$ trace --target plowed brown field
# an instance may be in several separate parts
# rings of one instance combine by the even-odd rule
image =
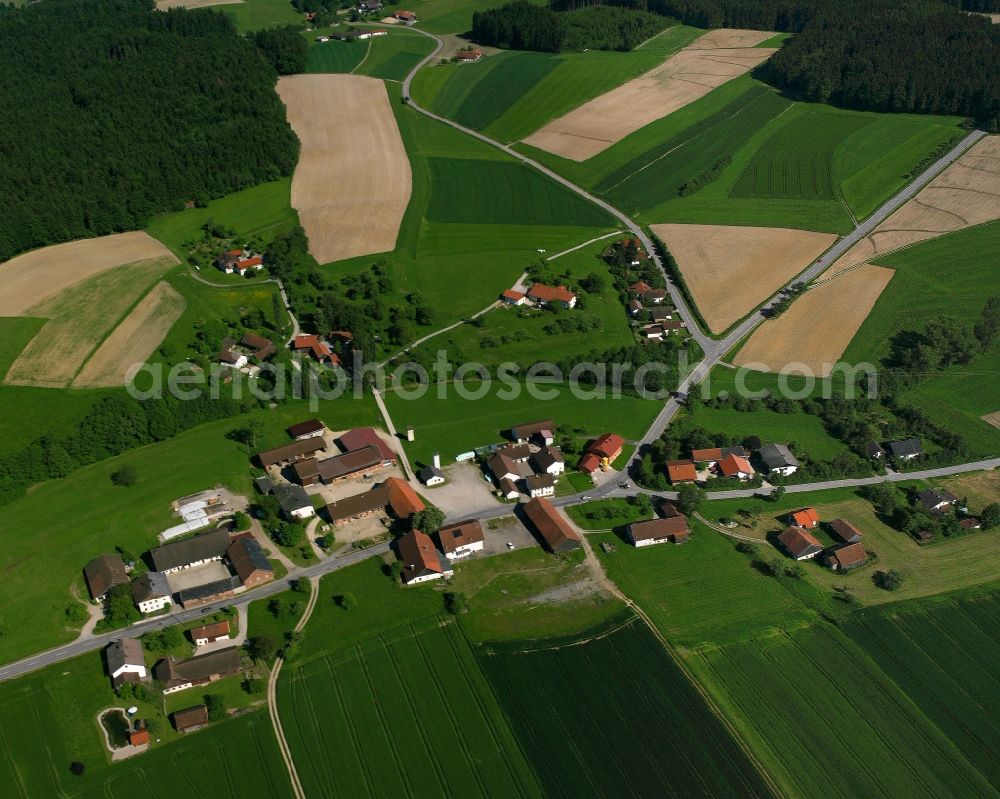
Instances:
[[[310,252],[322,264],[361,255],[391,251],[395,247],[398,231],[411,194],[411,169],[384,84],[378,79],[356,75],[328,74],[281,77],[277,89],[288,110],[288,119],[303,145],[292,183],[291,201],[309,238]]]
[[[745,316],[802,271],[836,240],[836,235],[781,228],[686,224],[651,225],[652,232],[661,239],[676,260],[699,311],[713,333],[720,333]]]

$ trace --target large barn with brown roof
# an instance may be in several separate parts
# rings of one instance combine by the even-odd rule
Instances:
[[[682,515],[635,522],[628,526],[627,533],[629,540],[637,547],[669,542],[680,544],[686,542],[690,536],[687,519]]]
[[[104,599],[110,590],[117,585],[129,583],[125,564],[119,555],[103,554],[89,562],[84,569],[84,575],[91,597],[96,601]]]
[[[451,576],[453,571],[450,561],[439,553],[429,536],[418,530],[412,530],[398,539],[397,550],[404,567],[400,575],[405,584],[410,585]]]
[[[546,547],[555,554],[565,553],[581,547],[582,543],[581,537],[559,513],[549,500],[542,498],[535,498],[523,505],[524,513],[542,539]]]
[[[790,526],[777,536],[778,541],[790,556],[797,560],[806,560],[814,557],[822,551],[823,546],[810,532],[803,528],[795,526]]]

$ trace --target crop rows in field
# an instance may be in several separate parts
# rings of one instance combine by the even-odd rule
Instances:
[[[817,111],[795,117],[783,125],[764,142],[731,191],[729,196],[770,199],[797,198],[822,200],[838,197],[837,181],[834,172],[834,155],[838,147],[852,134],[875,120],[872,116]]]
[[[578,226],[601,226],[610,224],[611,219],[605,212],[527,166],[516,162],[442,158],[427,158],[432,182],[432,190],[425,217],[432,221],[492,224],[518,224]]]
[[[307,793],[310,797],[347,796],[507,797],[540,795],[536,780],[477,666],[468,645],[454,624],[418,630],[411,627],[363,642],[355,648],[309,662],[280,685],[283,724]]]
[[[741,144],[789,106],[789,101],[771,90],[761,86],[755,86],[719,111],[643,153],[609,175],[599,184],[598,190],[616,204],[628,208],[648,209],[678,195],[682,186],[694,176],[702,174],[738,149]]]
[[[367,53],[369,45],[369,41],[331,41],[323,43],[315,43],[310,46],[307,57],[306,72],[313,73],[349,73],[360,63]]]
[[[600,796],[769,796],[770,791],[738,746],[680,670],[642,623],[637,620],[581,643],[524,651],[527,643],[485,645],[476,653],[539,775],[547,795],[561,797]]]
[[[414,33],[390,32],[388,36],[369,39],[371,45],[366,58],[357,68],[357,73],[377,78],[396,80],[402,80],[433,48],[433,42],[430,38]],[[336,46],[343,43],[330,41],[324,46]]]
[[[1000,784],[1000,617],[1000,597],[993,596],[920,606],[911,611],[876,610],[860,617],[845,630],[945,733],[993,784]]]
[[[730,717],[738,719],[755,749],[789,795],[810,797],[883,795],[915,797],[992,795],[989,785],[944,735],[908,702],[904,694],[873,665],[864,653],[834,628],[815,627],[706,650],[691,656],[691,666],[718,692],[719,700]]]
[[[482,130],[501,116],[528,91],[542,80],[561,63],[557,56],[550,54],[521,52],[500,54],[475,65],[460,65],[444,84],[433,103],[433,110],[471,128]]]

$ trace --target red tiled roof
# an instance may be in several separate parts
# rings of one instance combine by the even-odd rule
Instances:
[[[524,505],[524,512],[551,551],[558,553],[577,548],[581,545],[582,540],[580,536],[568,523],[548,500],[537,498],[530,501]]]
[[[440,558],[429,536],[418,530],[412,530],[401,537],[397,544],[400,557],[404,564],[402,578],[405,583],[428,572],[441,573],[445,570],[442,567]]]
[[[370,446],[376,447],[384,461],[394,461],[398,458],[391,448],[377,433],[373,427],[351,429],[342,435],[336,443],[346,452],[350,452]]]
[[[563,286],[552,287],[539,283],[535,283],[528,292],[528,296],[533,299],[543,302],[547,302],[560,301],[568,303],[573,301],[576,295]]]
[[[819,515],[813,507],[809,507],[793,512],[790,516],[793,525],[805,528],[815,527],[819,522]]]
[[[842,568],[849,568],[863,564],[868,558],[867,551],[862,543],[858,542],[839,547],[830,554],[830,559],[834,561]]]
[[[511,300],[518,301],[524,298],[524,293],[510,289],[509,289],[502,292],[502,297],[506,298]]]
[[[388,505],[399,518],[406,518],[425,509],[425,505],[410,485],[398,477],[389,477],[386,482],[388,489]]]
[[[741,473],[752,475],[755,473],[749,462],[746,458],[731,454],[721,460],[718,465],[723,476],[728,477],[735,476]]]
[[[148,745],[150,742],[150,735],[147,728],[144,727],[129,733],[129,743],[133,746]]]
[[[248,258],[241,258],[236,261],[234,265],[236,269],[242,271],[249,268],[263,265],[263,256],[256,255]]]
[[[635,522],[630,525],[630,533],[635,541],[673,537],[675,541],[687,540],[690,534],[686,517],[682,515],[665,518]]]
[[[581,459],[578,465],[579,470],[587,473],[591,473],[597,470],[600,465],[600,460],[597,455],[587,452]]]
[[[667,464],[668,477],[672,483],[696,480],[696,469],[694,463],[689,460],[680,460],[678,461],[669,461]]]
[[[477,519],[473,519],[443,527],[439,530],[438,535],[443,551],[447,554],[456,550],[462,546],[485,541],[484,532],[481,524]]]
[[[215,639],[221,636],[228,636],[230,633],[230,626],[228,620],[224,620],[216,623],[191,629],[190,632],[191,637],[196,640],[202,638]]]
[[[623,447],[625,441],[619,436],[612,433],[606,433],[596,439],[587,449],[588,452],[596,454],[598,457],[612,459],[618,455]]]
[[[801,556],[811,549],[818,551],[822,549],[822,545],[813,535],[803,528],[795,526],[790,526],[776,537],[780,543],[796,558]]]
[[[478,50],[461,50],[456,53],[456,57],[460,60],[476,60],[482,57],[482,51]]]
[[[722,457],[722,453],[721,448],[708,448],[704,449],[700,449],[692,450],[691,455],[691,459],[696,462],[719,461]]]

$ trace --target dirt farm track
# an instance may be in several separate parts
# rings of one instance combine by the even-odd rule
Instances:
[[[773,36],[771,32],[730,29],[719,29],[707,33],[650,71],[586,103],[544,126],[523,141],[527,144],[574,161],[585,161],[641,128],[701,98],[715,88],[753,69],[772,55],[776,49],[754,47]]]
[[[713,333],[718,334],[745,316],[772,295],[827,249],[836,239],[836,235],[783,228],[689,224],[661,224],[650,226],[653,232],[673,255],[702,316]]]
[[[278,93],[287,108],[289,121],[303,145],[292,183],[291,204],[297,211],[310,243],[310,251],[320,264],[357,256],[392,251],[411,193],[411,168],[383,82],[370,77],[341,74],[283,76],[278,83]]]

